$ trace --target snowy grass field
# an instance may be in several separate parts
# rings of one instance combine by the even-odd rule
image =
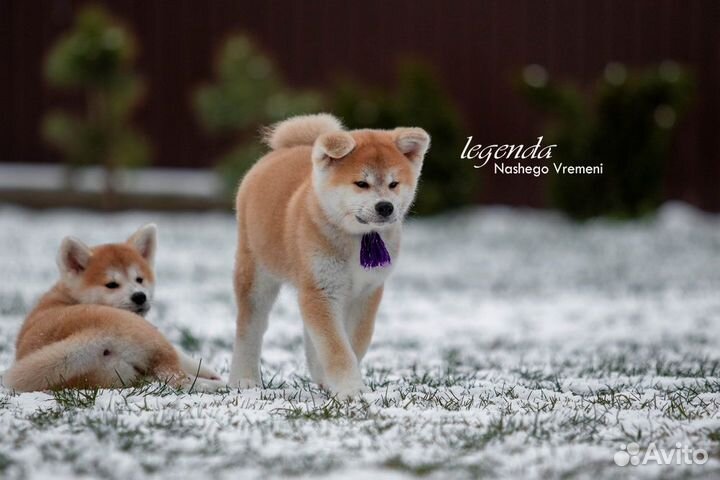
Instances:
[[[45,478],[164,479],[191,478],[236,479],[285,477],[364,478],[719,478],[720,470],[720,217],[705,215],[681,205],[667,205],[653,218],[631,223],[597,221],[577,226],[552,213],[487,208],[408,224],[398,268],[387,285],[373,343],[363,366],[372,392],[353,402],[339,403],[310,383],[304,364],[301,323],[292,290],[284,289],[272,314],[263,356],[264,389],[206,394],[178,393],[162,385],[123,390],[17,394],[0,389],[0,478],[9,480]],[[236,228],[231,214],[100,214],[66,211],[40,213],[0,207],[0,371],[12,363],[14,338],[28,309],[56,279],[55,252],[63,235],[73,234],[91,243],[122,240],[143,223],[155,220],[160,230],[156,300],[149,317],[168,337],[227,376],[234,334],[234,302],[230,285]],[[710,453],[705,465],[663,465],[617,466],[612,459],[623,443],[671,450],[679,444]]]

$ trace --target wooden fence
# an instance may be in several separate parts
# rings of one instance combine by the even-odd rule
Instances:
[[[640,67],[671,58],[690,67],[696,76],[697,90],[693,111],[683,120],[675,143],[666,187],[668,198],[684,199],[708,210],[720,210],[720,2],[712,0],[529,0],[455,1],[418,0],[308,1],[278,0],[110,0],[100,1],[134,30],[141,45],[139,68],[149,82],[150,92],[136,120],[153,141],[155,165],[192,167],[209,165],[230,143],[204,135],[190,108],[191,89],[211,77],[213,57],[223,39],[232,32],[247,32],[277,61],[291,85],[323,88],[341,73],[381,85],[391,85],[396,59],[408,55],[425,58],[440,71],[444,83],[463,110],[469,133],[497,143],[528,142],[541,131],[541,119],[530,110],[511,85],[511,78],[527,63],[545,64],[551,74],[590,83],[610,60]],[[52,41],[71,24],[75,11],[86,2],[63,0],[1,0],[0,5],[0,161],[27,162],[56,162],[59,156],[43,144],[39,136],[39,119],[47,108],[76,102],[45,87],[41,73],[42,59]],[[536,178],[488,176],[483,182],[480,202],[541,206],[544,202],[543,185]]]

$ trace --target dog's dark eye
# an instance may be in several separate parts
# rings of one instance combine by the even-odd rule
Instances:
[[[111,289],[115,289],[119,288],[120,285],[116,282],[113,281],[106,284],[105,285],[106,288]]]
[[[394,181],[390,183],[389,186],[390,189],[393,189],[397,187],[398,183],[397,181]]]
[[[360,188],[365,189],[369,188],[369,184],[367,182],[363,181],[358,181],[353,183]]]
[[[143,282],[143,278],[141,277],[137,277],[136,280],[137,283],[142,284]]]

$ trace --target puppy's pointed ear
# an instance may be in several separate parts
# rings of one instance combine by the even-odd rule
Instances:
[[[77,238],[71,237],[65,237],[62,241],[57,258],[57,263],[62,275],[79,275],[86,269],[90,260],[92,253],[89,247]]]
[[[413,163],[421,167],[424,157],[430,146],[430,136],[426,131],[420,128],[408,128],[403,127],[394,129],[395,138],[395,142],[399,150]]]
[[[137,230],[126,242],[136,249],[140,254],[144,258],[152,265],[154,262],[155,255],[157,248],[157,226],[154,224],[148,224]]]
[[[350,153],[356,146],[356,142],[350,133],[343,131],[335,131],[322,134],[315,140],[311,154],[313,162],[317,164],[326,164],[330,162],[344,157]]]

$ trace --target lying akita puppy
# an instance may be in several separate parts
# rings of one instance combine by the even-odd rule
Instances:
[[[428,134],[420,128],[398,128],[389,131],[377,130],[346,131],[337,119],[327,114],[294,117],[271,128],[265,140],[272,151],[256,163],[242,181],[237,196],[237,216],[239,233],[234,279],[238,309],[236,340],[229,382],[242,388],[260,385],[260,358],[262,337],[266,329],[269,312],[282,282],[291,282],[299,290],[299,301],[304,322],[306,356],[310,372],[315,381],[342,397],[352,396],[366,390],[358,366],[369,345],[385,281],[398,254],[402,221],[413,201],[424,157],[430,142]]]
[[[156,248],[156,226],[149,225],[140,229],[124,243],[102,245],[91,248],[73,237],[67,237],[62,242],[57,260],[61,275],[59,282],[42,298],[23,324],[16,345],[16,361],[3,378],[4,386],[20,391],[29,391],[66,388],[109,388],[135,384],[147,376],[155,377],[178,387],[188,387],[195,383],[195,389],[213,390],[222,386],[217,374],[174,348],[156,328],[142,317],[150,308],[154,287],[153,261]]]

